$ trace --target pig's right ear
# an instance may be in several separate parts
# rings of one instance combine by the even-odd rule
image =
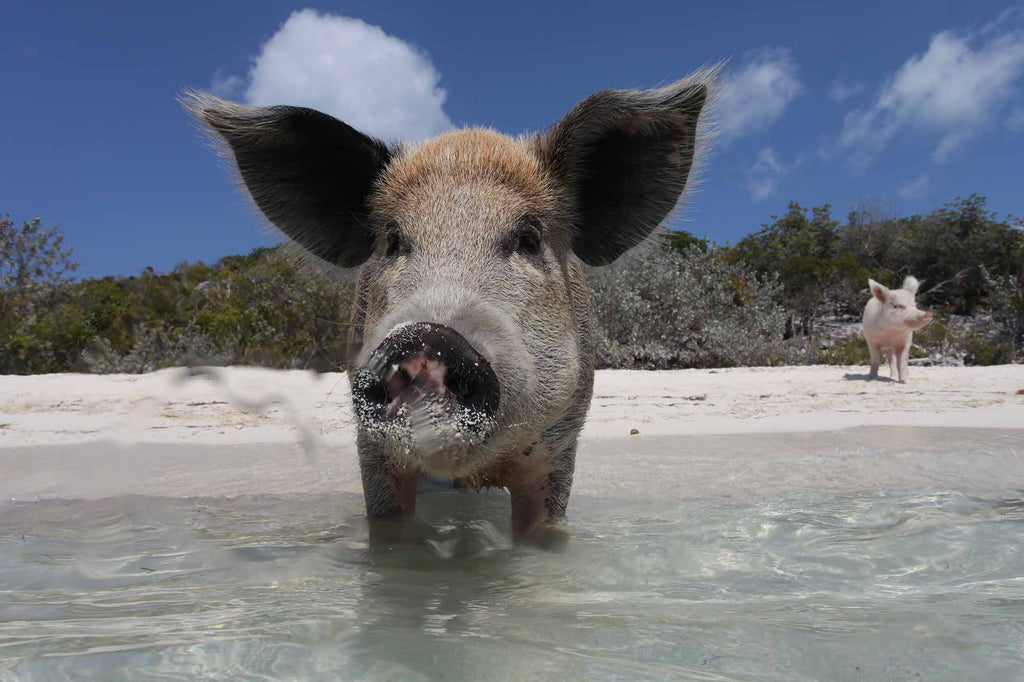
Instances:
[[[189,92],[182,97],[183,104],[195,117],[226,142],[240,174],[256,205],[269,220],[286,235],[319,258],[342,267],[354,267],[364,262],[372,252],[374,237],[368,222],[369,200],[378,177],[391,159],[391,152],[385,144],[363,134],[333,117],[311,109],[286,106],[252,108],[225,101],[204,93]]]
[[[883,303],[888,301],[891,295],[890,289],[884,286],[872,279],[868,280],[870,290],[873,296],[880,300]]]
[[[588,265],[606,265],[646,239],[674,209],[687,183],[694,158],[699,117],[715,85],[715,69],[710,69],[663,88],[652,90],[605,90],[585,99],[540,139],[545,162],[551,171],[569,190],[576,206],[572,247],[577,256]]]

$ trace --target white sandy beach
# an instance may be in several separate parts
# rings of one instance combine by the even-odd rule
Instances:
[[[1008,455],[986,461],[991,471],[970,471],[979,486],[1022,474],[1024,439],[1024,366],[914,368],[909,384],[864,380],[865,368],[821,366],[649,372],[598,371],[590,416],[580,442],[574,495],[670,497],[686,494],[732,495],[738,490],[765,491],[802,481],[837,490],[871,485],[907,485],[943,477],[962,478],[963,464],[957,454],[986,438]],[[221,373],[220,383],[203,376],[182,381],[179,370],[143,375],[58,375],[0,378],[0,499],[91,498],[120,495],[197,496],[339,492],[357,494],[361,491],[347,381],[343,375],[231,367]],[[938,459],[904,461],[890,455],[901,447],[930,447]],[[264,412],[240,409],[240,401],[267,404]],[[923,429],[859,429],[855,427],[927,427]]]
[[[812,431],[878,425],[1002,428],[1024,428],[1024,364],[986,367],[914,367],[908,384],[865,380],[866,368],[825,366],[646,372],[610,370],[597,372],[594,396],[583,439],[628,436],[632,428],[644,435],[691,435]],[[220,385],[205,376],[182,381],[179,369],[143,375],[86,375],[0,376],[0,447],[67,444],[110,439],[122,443],[199,443],[211,445],[296,442],[300,423],[324,446],[351,446],[355,434],[346,375],[244,368],[223,369]],[[268,404],[264,412],[241,410],[238,400]]]

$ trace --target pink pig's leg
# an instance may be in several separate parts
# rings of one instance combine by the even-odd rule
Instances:
[[[911,346],[909,342],[907,345],[900,350],[899,357],[899,380],[901,383],[905,383],[909,375],[909,355]]]
[[[897,348],[891,348],[886,350],[886,357],[889,367],[891,380],[896,381],[898,374],[898,355],[901,349]]]
[[[870,378],[877,378],[880,361],[880,349],[873,344],[868,342],[870,358]]]

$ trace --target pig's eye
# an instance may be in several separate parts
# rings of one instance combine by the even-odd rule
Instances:
[[[899,304],[895,304],[893,305],[894,309],[905,309],[905,305]]]
[[[508,250],[510,253],[518,253],[522,255],[535,255],[539,253],[541,248],[541,235],[539,227],[539,220],[534,216],[525,216],[519,220],[515,231],[510,241]]]
[[[407,255],[409,250],[406,242],[402,237],[396,226],[392,226],[387,230],[386,237],[385,257],[394,258],[403,255]]]

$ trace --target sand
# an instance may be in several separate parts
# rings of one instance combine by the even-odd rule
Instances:
[[[908,384],[866,379],[866,368],[825,366],[646,372],[610,370],[597,372],[591,411],[582,437],[586,439],[626,436],[635,428],[643,435],[682,435],[799,432],[882,425],[1000,428],[1024,428],[1024,364],[987,367],[914,367]],[[219,372],[220,382],[204,376],[183,380],[180,369],[141,375],[84,375],[0,376],[0,447],[65,444],[104,440],[120,443],[199,443],[218,446],[251,443],[293,443],[303,434],[322,446],[347,446],[355,439],[346,375],[231,367]],[[243,401],[266,411],[239,409]]]
[[[730,496],[744,490],[752,494],[801,483],[814,486],[915,485],[925,479],[965,480],[963,453],[985,452],[983,472],[971,469],[973,480],[995,484],[1024,474],[1024,365],[980,368],[914,368],[910,384],[865,380],[863,368],[799,367],[654,372],[598,371],[593,404],[580,444],[573,495],[654,499],[703,494]],[[142,375],[0,376],[0,499],[16,500],[98,498],[123,495],[187,497],[361,492],[346,376],[232,367],[209,377],[183,379],[181,370]]]

